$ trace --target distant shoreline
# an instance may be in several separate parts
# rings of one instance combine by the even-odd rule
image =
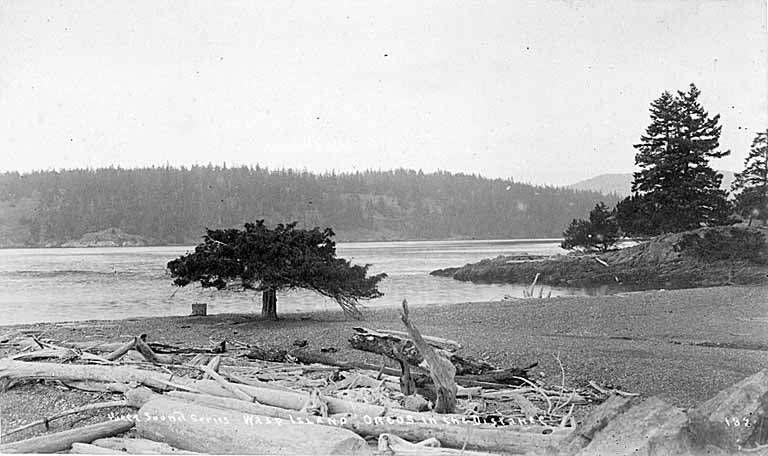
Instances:
[[[508,238],[490,239],[454,238],[448,238],[446,239],[401,239],[395,240],[391,239],[381,240],[336,240],[337,245],[342,244],[384,243],[427,242],[465,242],[469,243],[498,242],[523,243],[560,243],[564,238],[516,238],[512,239]],[[63,246],[62,245],[46,247],[47,246],[0,246],[0,250],[51,249],[84,249],[107,248],[136,248],[159,247],[187,247],[194,248],[195,244],[174,244],[162,243],[154,244],[135,246]]]

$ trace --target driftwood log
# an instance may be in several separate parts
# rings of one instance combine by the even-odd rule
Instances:
[[[534,363],[524,368],[513,367],[504,369],[500,369],[489,363],[469,357],[463,357],[444,348],[455,346],[442,343],[434,342],[435,338],[425,339],[426,344],[435,348],[437,353],[442,353],[449,359],[456,369],[456,383],[465,386],[481,386],[489,388],[498,388],[502,385],[519,385],[526,383],[520,378],[529,379],[528,371],[538,364]],[[413,366],[419,366],[425,360],[411,339],[393,331],[381,332],[365,328],[355,327],[355,333],[348,339],[352,347],[360,350],[383,355],[396,361],[402,366],[404,360]],[[427,387],[430,383],[429,376],[424,375],[419,368],[412,376],[417,387]],[[393,374],[386,372],[392,375],[401,375],[401,373]],[[401,366],[401,372],[406,370]]]
[[[112,437],[93,441],[92,445],[114,450],[121,452],[126,452],[130,454],[199,454],[197,453],[178,449],[167,444],[146,439],[136,438],[130,438]]]
[[[218,454],[269,454],[366,455],[372,454],[365,440],[351,431],[342,428],[304,423],[277,422],[270,417],[244,414],[238,411],[204,406],[161,397],[147,402],[139,411],[139,416],[147,416],[158,419],[138,420],[137,431],[140,436],[152,440],[161,441],[178,448],[190,451]]]
[[[433,438],[417,443],[412,443],[393,434],[381,434],[378,440],[378,452],[382,455],[390,454],[398,456],[494,456],[493,453],[469,451],[464,449],[443,448],[438,440]]]
[[[429,368],[430,376],[435,386],[436,394],[437,398],[434,411],[438,413],[454,413],[456,406],[456,400],[457,386],[454,380],[456,369],[444,352],[437,353],[423,338],[418,330],[410,319],[408,306],[406,299],[402,303],[401,319],[405,326],[408,333],[420,354]],[[407,381],[410,381],[410,376],[404,368],[403,375],[408,375]]]
[[[93,410],[98,410],[108,408],[125,407],[129,405],[126,401],[122,400],[117,401],[111,401],[88,404],[63,411],[36,421],[31,422],[11,430],[3,432],[3,438],[30,428],[43,425],[47,427],[50,422],[71,415]]]
[[[354,403],[332,398],[326,398],[331,412],[346,409],[356,413],[332,413],[326,418],[311,415],[296,410],[306,400],[307,396],[293,393],[276,395],[271,399],[264,395],[255,395],[263,404],[256,404],[232,398],[219,397],[193,393],[171,392],[166,395],[173,399],[215,408],[231,409],[246,414],[296,422],[304,422],[347,429],[360,435],[376,437],[387,433],[394,434],[412,441],[421,441],[436,437],[445,447],[473,449],[480,451],[495,451],[516,454],[532,453],[537,454],[548,447],[555,446],[570,433],[564,429],[545,434],[544,428],[536,426],[496,427],[492,425],[478,424],[463,415],[441,415],[426,413],[416,413],[360,403]],[[291,406],[290,410],[282,407],[277,404]],[[226,393],[224,389],[219,389],[218,393]],[[213,387],[211,393],[217,385],[210,383]],[[254,389],[249,389],[249,393],[254,393]]]
[[[124,454],[120,451],[111,449],[91,444],[84,443],[80,443],[76,442],[71,445],[70,454]]]
[[[44,435],[16,442],[0,445],[0,454],[11,453],[53,453],[68,450],[75,442],[84,443],[89,443],[97,439],[114,436],[130,430],[134,426],[134,422],[129,420],[114,420],[64,431],[56,433]]]
[[[354,327],[355,333],[348,339],[353,348],[383,355],[398,361],[403,357],[410,365],[418,366],[423,362],[424,358],[409,337],[393,331],[382,332],[360,327]],[[455,367],[457,375],[472,374],[481,374],[498,369],[489,363],[469,357],[462,357],[448,348],[455,349],[456,345],[452,345],[445,342],[438,342],[445,340],[432,337],[423,337],[426,344],[445,354]]]

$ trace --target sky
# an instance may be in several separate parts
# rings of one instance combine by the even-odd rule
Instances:
[[[711,114],[721,114],[721,146],[733,153],[712,163],[717,169],[740,171],[755,133],[768,127],[768,41],[765,0],[459,1],[178,1],[0,1],[0,170],[22,171],[79,167],[213,164],[247,165],[327,171],[404,168],[472,173],[540,184],[565,185],[603,173],[633,172],[635,145],[649,122],[648,105],[665,90],[684,90],[692,81],[702,90],[701,101]]]

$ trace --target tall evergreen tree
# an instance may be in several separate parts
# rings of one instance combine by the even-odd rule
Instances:
[[[650,235],[694,229],[704,225],[718,225],[726,222],[729,209],[726,192],[720,189],[722,176],[709,166],[709,159],[725,157],[730,151],[718,151],[721,128],[718,115],[710,116],[698,100],[701,91],[692,83],[687,92],[679,91],[674,95],[665,91],[661,97],[651,103],[650,113],[651,121],[639,143],[634,146],[638,151],[634,162],[642,169],[635,173],[632,188],[634,195],[633,204],[621,204],[619,209],[636,211],[646,214],[650,219],[647,225],[635,223],[634,230],[645,225],[646,233],[635,233]],[[631,214],[621,213],[617,218],[621,220],[638,220]]]
[[[748,217],[750,225],[753,218],[761,219],[765,223],[768,219],[768,128],[763,132],[759,132],[754,139],[749,154],[744,163],[744,169],[741,173],[737,173],[732,188],[736,196],[736,208],[742,216]]]

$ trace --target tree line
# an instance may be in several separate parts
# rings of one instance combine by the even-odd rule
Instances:
[[[21,224],[28,230],[26,243],[31,246],[52,245],[78,238],[86,233],[114,227],[129,233],[143,236],[158,244],[197,243],[204,229],[241,226],[246,221],[263,219],[270,223],[297,221],[301,227],[333,227],[340,240],[558,237],[570,219],[587,210],[605,196],[598,193],[519,183],[509,179],[493,179],[472,175],[443,172],[426,173],[410,170],[314,173],[289,169],[273,170],[262,167],[232,167],[207,165],[187,167],[152,167],[136,169],[104,168],[0,174],[0,202],[34,201],[34,209],[24,216]]]
[[[722,128],[719,115],[710,115],[699,101],[700,90],[692,83],[687,91],[665,92],[650,104],[650,124],[634,147],[637,151],[634,162],[640,169],[633,174],[632,193],[610,210],[603,202],[596,205],[589,214],[589,220],[574,219],[564,232],[563,248],[575,248],[609,250],[621,236],[647,237],[661,234],[686,231],[706,226],[728,225],[744,221],[751,225],[754,219],[768,220],[768,130],[757,133],[741,173],[737,173],[732,188],[732,199],[720,187],[723,176],[710,166],[709,160],[727,156],[731,152],[720,150],[719,140]]]

